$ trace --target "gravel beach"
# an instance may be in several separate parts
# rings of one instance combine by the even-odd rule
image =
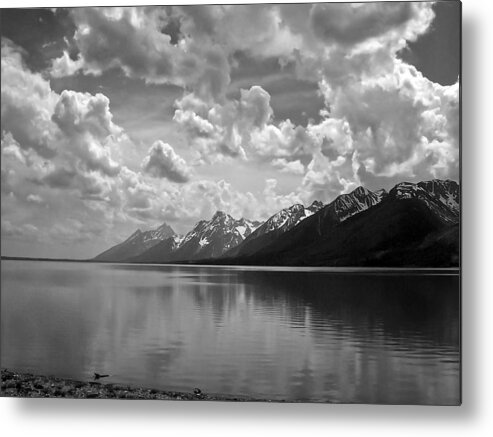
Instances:
[[[137,399],[160,400],[184,400],[191,401],[202,400],[225,401],[259,401],[270,402],[265,400],[242,397],[215,395],[204,393],[199,389],[195,389],[192,393],[184,392],[168,391],[101,382],[85,382],[55,377],[37,375],[26,373],[21,373],[5,369],[1,369],[1,387],[0,396],[5,397],[45,398],[104,399]]]

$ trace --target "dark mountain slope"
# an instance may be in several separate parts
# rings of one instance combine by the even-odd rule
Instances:
[[[458,265],[459,254],[458,235],[458,191],[454,194],[457,184],[446,180],[440,195],[426,190],[430,185],[436,188],[436,184],[423,185],[404,183],[396,185],[381,201],[350,217],[341,219],[339,198],[280,237],[270,245],[249,256],[227,260],[236,264],[283,265],[371,266],[447,266]]]
[[[125,261],[141,254],[150,248],[164,240],[175,235],[176,235],[173,229],[165,223],[156,229],[147,231],[141,231],[140,229],[135,232],[126,240],[118,245],[114,246],[95,257],[94,260],[101,261],[118,262]]]
[[[226,258],[251,255],[272,243],[283,234],[299,224],[305,219],[320,210],[323,206],[322,202],[315,201],[307,208],[300,204],[296,204],[288,208],[284,209],[272,216],[253,232],[241,243],[232,249],[226,252],[223,256]]]
[[[314,214],[307,218],[270,244],[266,245],[256,252],[263,258],[270,253],[283,253],[318,242],[324,236],[330,235],[336,225],[380,203],[388,194],[383,190],[374,193],[362,187],[359,187],[351,193],[338,196],[335,200],[324,207]]]
[[[248,258],[237,260],[241,263],[267,265],[329,265],[334,266],[377,265],[380,258],[389,253],[401,250],[424,240],[426,236],[443,228],[443,222],[436,216],[421,202],[415,199],[400,199],[396,201],[384,202],[343,222],[332,224],[332,232],[320,235],[317,240],[312,240],[307,244],[295,246],[283,251],[275,252],[271,249]]]
[[[173,258],[173,254],[181,242],[182,238],[177,236],[173,236],[166,239],[151,247],[151,248],[137,256],[127,259],[128,262],[149,263],[163,263],[170,262]]]

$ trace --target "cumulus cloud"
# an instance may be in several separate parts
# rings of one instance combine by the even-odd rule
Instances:
[[[176,154],[173,148],[168,144],[161,141],[156,141],[151,147],[148,152],[142,163],[143,170],[153,176],[159,178],[165,178],[173,182],[182,183],[187,182],[190,178],[190,170],[183,158]]]
[[[292,161],[288,161],[283,158],[273,159],[272,163],[273,167],[277,168],[282,172],[295,174],[298,175],[303,175],[305,172],[305,168],[302,163],[298,160]]]
[[[281,25],[300,38],[294,50],[286,50],[279,59],[295,59],[299,78],[317,81],[326,106],[318,123],[311,122],[306,126],[296,126],[289,119],[274,123],[269,93],[259,87],[241,91],[238,99],[220,103],[208,104],[204,101],[184,109],[179,102],[175,120],[185,129],[191,144],[207,162],[224,157],[238,157],[255,162],[270,162],[278,171],[304,174],[298,193],[305,198],[319,196],[324,199],[351,189],[358,184],[368,182],[361,176],[369,175],[383,183],[394,178],[458,177],[458,86],[444,87],[430,81],[414,68],[398,59],[397,52],[428,29],[434,17],[431,5],[426,3],[366,4],[344,4],[286,5],[272,7]],[[212,32],[213,19],[207,32]]]
[[[155,13],[147,14],[145,8],[81,8],[73,11],[72,16],[77,28],[74,38],[83,60],[81,64],[85,71],[94,74],[101,74],[101,72],[114,67],[121,67],[129,76],[138,77],[147,77],[150,81],[154,79],[158,81],[173,75],[172,52],[176,51],[170,43],[170,37],[160,32],[157,27],[159,16],[154,21]],[[67,60],[65,54],[63,59]]]
[[[76,26],[74,40],[79,52],[79,58],[74,61],[65,53],[59,58],[53,61],[51,71],[53,77],[73,74],[79,70],[87,74],[99,75],[108,70],[119,68],[129,77],[144,79],[147,83],[172,84],[193,90],[204,98],[221,98],[230,82],[229,65],[225,51],[217,44],[205,44],[199,39],[183,38],[175,45],[171,37],[163,31],[170,22],[179,23],[178,9],[148,7],[124,8],[82,8],[74,9],[71,14]],[[177,12],[171,14],[167,12],[172,10]]]
[[[277,192],[278,180],[274,178],[270,178],[265,181],[265,188],[262,193],[264,197],[265,201],[264,205],[263,212],[267,217],[281,209],[289,207],[296,203],[301,203],[301,199],[299,195],[295,193],[291,192],[286,194],[280,194]]]
[[[109,109],[109,99],[101,94],[92,95],[88,93],[82,93],[64,90],[61,95],[54,109],[52,120],[60,129],[65,146],[64,152],[70,150],[79,160],[80,165],[84,166],[89,171],[99,171],[108,176],[115,176],[120,170],[119,164],[113,160],[108,146],[111,141],[122,132],[121,128],[113,124],[112,115]]]
[[[190,144],[196,151],[204,162],[212,162],[228,157],[238,158],[260,162],[280,158],[292,160],[300,160],[308,164],[311,153],[312,140],[307,136],[306,129],[295,125],[289,120],[283,121],[277,125],[272,122],[273,110],[270,104],[270,95],[262,87],[254,86],[247,90],[242,89],[238,101],[229,101],[223,104],[217,103],[210,105],[193,95],[186,95],[176,103],[177,107],[173,120],[178,123],[186,134]]]
[[[39,204],[43,203],[43,200],[41,196],[36,194],[29,194],[26,199],[29,203],[30,202],[34,203]]]
[[[21,147],[25,149],[32,149],[41,155],[47,158],[53,157],[56,153],[55,147],[51,140],[54,132],[54,127],[51,121],[51,115],[57,100],[56,94],[52,91],[48,82],[44,80],[40,74],[29,71],[25,66],[23,59],[23,50],[7,39],[2,37],[1,50],[1,75],[2,79],[1,96],[1,125],[2,131],[9,132],[15,137]]]
[[[453,174],[456,163],[451,137],[458,111],[454,91],[440,89],[397,59],[396,53],[429,28],[434,16],[430,3],[409,3],[316,4],[298,5],[184,6],[165,8],[96,8],[74,10],[73,17],[77,28],[74,40],[80,52],[78,61],[71,61],[67,54],[55,62],[69,73],[76,70],[62,66],[77,62],[84,73],[97,74],[117,66],[127,75],[155,83],[170,83],[184,87],[184,96],[176,102],[174,120],[187,136],[201,163],[234,158],[256,162],[269,162],[279,171],[302,175],[308,171],[304,187],[317,186],[325,179],[329,191],[346,186],[346,180],[324,177],[328,169],[319,170],[320,153],[329,164],[344,159],[353,174],[344,177],[360,183],[358,169],[362,166],[374,176],[388,177],[394,173],[413,177],[419,174]],[[326,107],[320,122],[297,127],[289,120],[274,122],[269,93],[257,86],[241,90],[238,99],[226,99],[225,95],[235,63],[233,53],[243,51],[254,57],[276,57],[280,63],[294,62],[299,78],[318,82]],[[164,152],[156,162],[173,162],[172,156],[164,158]],[[149,167],[156,176],[160,174],[158,165]],[[172,34],[166,31],[171,22],[175,26]]]
[[[264,127],[270,120],[273,114],[273,111],[270,105],[270,96],[261,86],[254,86],[247,90],[241,89],[240,108],[240,114],[246,124],[253,127],[260,128]]]
[[[253,56],[267,57],[278,56],[284,58],[301,46],[301,38],[293,33],[282,22],[277,8],[269,5],[191,5],[167,7],[82,8],[72,10],[71,15],[76,26],[74,41],[80,56],[73,61],[67,53],[52,61],[51,76],[56,77],[74,74],[79,71],[88,74],[99,75],[108,70],[119,68],[129,77],[143,79],[149,83],[178,85],[204,98],[219,101],[224,100],[226,90],[229,84],[233,53],[240,51],[249,51]],[[167,31],[171,27],[173,32]]]
[[[70,135],[85,133],[89,133],[99,139],[105,138],[111,135],[116,135],[120,133],[122,129],[113,124],[112,119],[112,115],[109,109],[109,99],[104,95],[99,93],[94,96],[88,93],[81,93],[73,91],[65,90],[61,93],[54,110],[53,120],[65,134]]]
[[[337,89],[329,91],[331,103],[331,116],[346,119],[351,127],[353,148],[357,154],[357,158],[372,174],[386,176],[397,173],[412,177],[417,176],[415,169],[419,167],[420,161],[426,159],[427,175],[420,171],[420,176],[430,177],[438,177],[438,168],[447,169],[450,177],[457,177],[458,145],[458,133],[455,128],[458,115],[458,84],[448,87],[435,84],[427,79],[413,67],[395,59],[394,68],[385,74],[374,78],[370,81],[365,81],[348,89]]]
[[[51,64],[50,73],[51,77],[58,78],[73,75],[83,68],[83,62],[81,58],[74,60],[71,59],[67,51],[64,51],[62,56],[58,58],[53,59]]]
[[[2,234],[6,236],[12,236],[33,241],[38,240],[40,236],[39,231],[37,227],[29,223],[19,225],[11,223],[11,221],[2,218],[1,222],[1,226]]]

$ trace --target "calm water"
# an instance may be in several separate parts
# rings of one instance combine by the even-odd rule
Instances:
[[[353,274],[316,271],[186,266],[158,266],[11,261],[2,261],[1,316],[1,366],[17,370],[89,380],[94,372],[112,374],[105,382],[122,382],[150,387],[188,391],[198,387],[207,392],[277,399],[345,402],[455,404],[459,402],[459,279],[458,275]]]

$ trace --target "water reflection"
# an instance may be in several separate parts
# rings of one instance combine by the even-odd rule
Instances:
[[[214,267],[112,265],[2,261],[2,367],[80,378],[90,378],[94,371],[110,373],[112,382],[127,382],[147,386],[188,390],[196,386],[210,392],[284,399],[349,402],[457,404],[459,397],[459,281],[458,276],[345,274],[341,273],[218,268]]]

